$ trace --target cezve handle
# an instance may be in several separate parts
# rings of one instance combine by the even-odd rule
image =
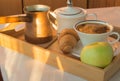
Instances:
[[[32,18],[27,16],[3,16],[5,17],[0,17],[0,24],[8,23],[21,22],[28,22],[32,21]]]

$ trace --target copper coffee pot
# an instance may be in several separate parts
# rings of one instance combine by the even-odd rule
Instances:
[[[50,10],[50,7],[49,7],[45,5],[32,5],[30,6],[26,6],[24,9],[24,10],[26,14],[25,16],[14,16],[0,17],[0,23],[6,23],[21,22],[26,22],[25,32],[24,37],[25,35],[25,40],[29,42],[37,44],[42,43],[48,42],[48,41],[52,40],[52,32],[50,24],[48,15]]]

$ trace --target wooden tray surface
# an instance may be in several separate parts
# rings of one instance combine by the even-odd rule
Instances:
[[[114,58],[111,64],[109,65],[105,68],[104,69],[88,65],[83,63],[76,57],[70,54],[66,55],[61,52],[58,46],[56,35],[52,42],[49,43],[51,44],[40,45],[42,46],[29,43],[24,40],[24,31],[15,32],[13,28],[10,29],[2,30],[1,29],[0,38],[0,45],[11,49],[21,53],[22,54],[26,55],[34,59],[38,60],[42,62],[53,66],[61,70],[61,71],[65,71],[73,74],[77,76],[82,77],[90,81],[106,81],[108,80],[119,70],[120,66],[120,54],[119,54],[116,56]],[[119,32],[118,29],[120,30],[119,26],[115,31]]]

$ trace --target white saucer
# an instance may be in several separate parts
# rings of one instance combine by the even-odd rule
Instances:
[[[72,51],[72,55],[77,56],[75,57],[80,57],[80,53],[83,47],[81,43],[81,41],[78,41],[77,45],[75,47]]]
[[[79,41],[77,45],[75,47],[72,52],[72,56],[73,55],[80,58],[80,53],[83,47],[80,41]],[[120,42],[117,42],[113,44],[112,45],[114,52],[114,56],[118,55],[120,52]],[[110,37],[109,36],[108,40],[111,41],[116,40],[114,38]]]

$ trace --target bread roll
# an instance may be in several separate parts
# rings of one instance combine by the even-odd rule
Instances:
[[[60,38],[65,35],[68,34],[73,35],[77,40],[78,42],[79,38],[79,37],[74,29],[70,28],[65,28],[67,29],[63,29],[60,34],[59,38]]]
[[[79,38],[77,34],[74,30],[75,29],[67,29],[69,28],[62,30],[58,38],[58,42],[60,50],[64,53],[66,54],[71,52],[72,50],[76,45],[79,40]]]

